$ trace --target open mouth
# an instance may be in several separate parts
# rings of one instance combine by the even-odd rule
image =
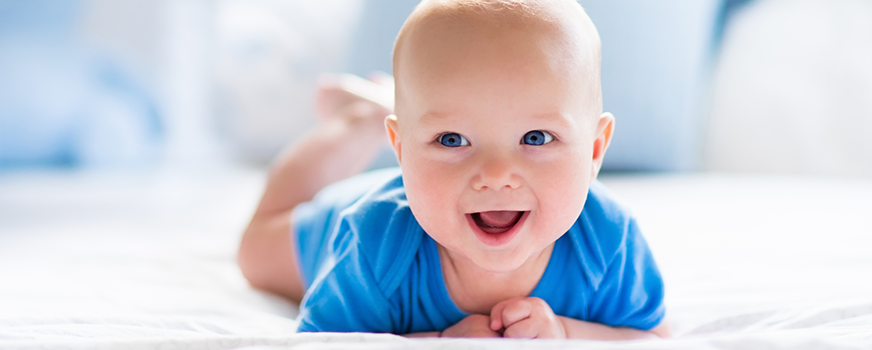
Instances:
[[[517,224],[524,212],[520,211],[488,211],[470,214],[476,225],[484,232],[490,234],[494,234],[505,233]]]
[[[478,238],[487,245],[494,246],[500,246],[512,241],[513,237],[518,233],[530,211],[488,211],[467,214],[467,218],[470,225]]]

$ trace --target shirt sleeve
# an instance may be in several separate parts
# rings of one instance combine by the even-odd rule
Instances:
[[[635,328],[643,330],[649,330],[659,325],[664,318],[665,310],[663,303],[664,289],[662,278],[656,264],[645,240],[642,236],[634,219],[630,219],[628,223],[624,242],[619,247],[606,266],[602,282],[592,296],[589,313],[591,321],[612,326],[622,326]]]
[[[292,221],[296,236],[294,244],[302,279],[306,288],[311,285],[328,256],[327,247],[332,239],[331,235],[336,229],[341,218],[341,212],[352,205],[372,189],[398,173],[396,169],[385,169],[362,174],[357,176],[328,186],[320,191],[313,200],[299,205],[295,208],[292,214]]]
[[[380,290],[366,259],[361,255],[357,238],[348,231],[347,225],[340,224],[339,229],[347,233],[335,235],[339,241],[332,242],[333,254],[329,254],[319,275],[314,280],[301,304],[298,331],[303,332],[327,331],[332,332],[393,332],[396,327],[392,315],[392,305]]]

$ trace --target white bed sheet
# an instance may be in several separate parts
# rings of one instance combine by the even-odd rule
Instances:
[[[636,213],[666,280],[668,317],[677,337],[664,341],[625,342],[466,340],[412,340],[381,334],[294,334],[296,307],[274,296],[250,289],[233,261],[239,236],[262,190],[264,174],[261,170],[216,165],[189,169],[176,168],[130,173],[32,171],[0,174],[0,348],[34,348],[230,349],[247,347],[340,348],[566,348],[625,349],[872,348],[872,181],[709,174],[606,176],[601,180]]]

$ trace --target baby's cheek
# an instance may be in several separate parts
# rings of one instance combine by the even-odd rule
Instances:
[[[440,231],[445,230],[445,226],[450,224],[451,220],[450,215],[457,212],[456,207],[456,201],[452,201],[449,194],[453,192],[446,182],[451,177],[443,174],[444,170],[425,164],[418,164],[419,168],[404,170],[404,182],[407,194],[407,198],[416,217],[423,228],[431,234],[436,234]]]
[[[411,189],[407,185],[407,193],[410,189],[413,193],[409,194],[411,196],[420,196],[421,201],[420,205],[425,205],[431,207],[440,207],[444,205],[444,201],[443,197],[447,190],[446,177],[439,168],[426,164],[422,164],[414,173],[410,175],[412,183]]]
[[[551,169],[555,170],[543,175],[546,180],[539,184],[546,196],[539,196],[544,209],[551,213],[550,217],[555,221],[552,224],[559,230],[564,230],[569,228],[573,224],[580,214],[586,200],[589,181],[589,174],[585,172],[581,171],[580,167],[573,167],[566,164],[562,164]]]

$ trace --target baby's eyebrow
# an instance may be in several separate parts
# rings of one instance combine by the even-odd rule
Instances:
[[[454,119],[457,115],[452,113],[438,112],[431,111],[425,113],[418,119],[420,124],[429,124],[434,123],[438,121],[443,121],[447,119]]]
[[[549,113],[544,113],[531,115],[532,119],[540,120],[546,122],[559,124],[560,127],[571,127],[575,119],[570,116],[563,113],[557,112],[551,112]]]
[[[556,123],[560,127],[572,127],[574,119],[570,116],[559,112],[545,112],[547,113],[530,114],[530,118],[534,120],[550,123]],[[434,122],[453,119],[459,117],[459,115],[454,113],[438,112],[431,111],[423,114],[419,119],[420,123],[425,124],[436,123]]]

